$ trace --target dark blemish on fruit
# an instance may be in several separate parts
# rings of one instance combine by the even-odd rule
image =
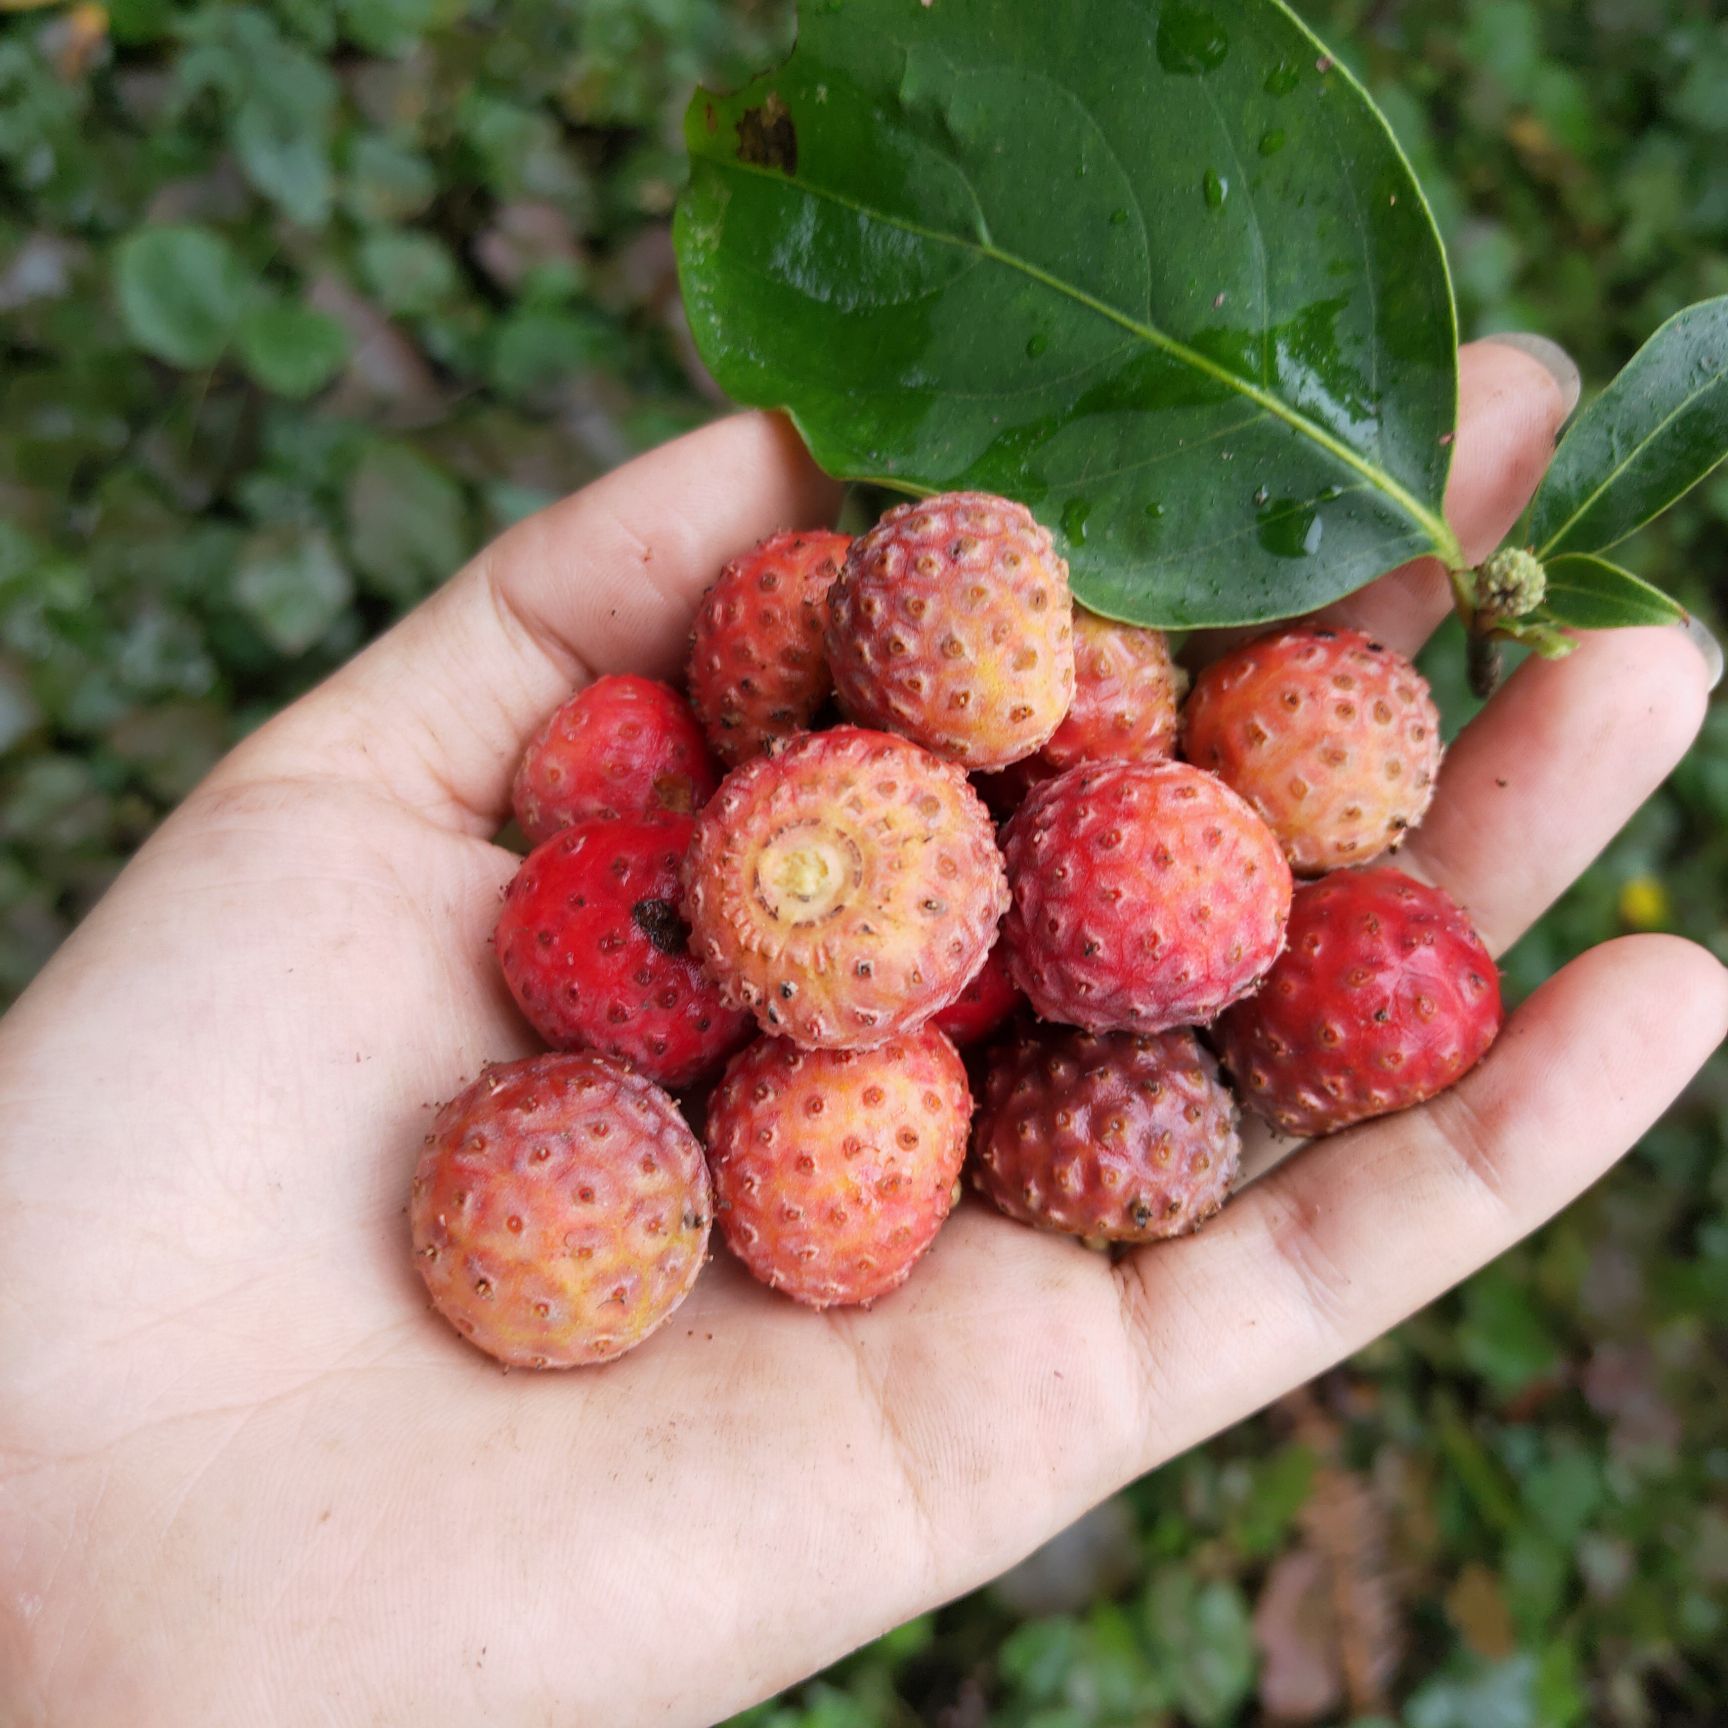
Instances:
[[[632,921],[658,951],[669,955],[684,955],[688,950],[690,928],[675,905],[668,900],[651,898],[638,901],[632,908]]]

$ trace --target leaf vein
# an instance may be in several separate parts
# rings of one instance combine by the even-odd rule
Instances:
[[[1654,426],[1627,457],[1607,472],[1597,486],[1549,538],[1537,554],[1538,558],[1547,559],[1577,524],[1586,516],[1619,479],[1647,454],[1667,429],[1701,400],[1720,387],[1728,386],[1728,372],[1717,372],[1709,381],[1680,401],[1670,413]],[[1619,539],[1602,547],[1574,549],[1583,552],[1610,551],[1637,532],[1635,528]]]
[[[1428,535],[1434,552],[1450,562],[1461,558],[1455,536],[1440,514],[1429,509],[1388,472],[1363,458],[1327,430],[1256,383],[1243,378],[1158,328],[1059,278],[1038,264],[988,243],[942,231],[865,205],[862,201],[804,180],[795,184],[809,195],[930,243],[979,253],[993,262],[1015,271],[1131,333],[1150,347],[1241,396],[1307,439],[1386,497]],[[711,156],[709,160],[719,172],[786,183],[786,176],[775,169]]]

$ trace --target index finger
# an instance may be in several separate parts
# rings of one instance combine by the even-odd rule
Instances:
[[[696,601],[726,560],[772,532],[832,521],[841,492],[812,462],[792,426],[780,416],[751,413],[725,419],[645,455],[506,531],[445,586],[334,676],[263,729],[232,758],[226,773],[319,775],[371,780],[435,820],[460,831],[490,836],[508,815],[510,783],[522,748],[552,709],[589,679],[620,670],[674,677],[682,658]]]

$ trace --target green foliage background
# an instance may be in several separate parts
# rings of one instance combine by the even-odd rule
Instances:
[[[676,121],[691,84],[760,67],[789,40],[783,0],[122,0],[0,13],[0,1000],[21,988],[146,832],[233,738],[339,661],[511,519],[712,412],[680,325],[666,221],[682,174]],[[1381,1721],[1422,1728],[1720,1723],[1728,1707],[1728,1070],[1721,1061],[1614,1178],[1523,1249],[1293,1403],[1140,1484],[1042,1568],[908,1627],[748,1721],[760,1728],[847,1728],[917,1722],[1033,1728],[1352,1720],[1348,1704],[1290,1713],[1289,1662],[1351,1666]],[[1368,79],[1413,153],[1447,234],[1467,330],[1542,329],[1567,344],[1599,386],[1667,313],[1728,288],[1728,26],[1710,0],[1311,0],[1307,16]],[[1728,704],[1686,767],[1509,963],[1520,989],[1582,947],[1628,928],[1674,927],[1728,952]],[[1718,479],[1643,537],[1631,562],[1720,627],[1728,600],[1728,480]],[[1282,1612],[1278,1587],[1312,1565],[1343,1620]],[[1455,641],[1430,656],[1443,690],[1460,689]]]

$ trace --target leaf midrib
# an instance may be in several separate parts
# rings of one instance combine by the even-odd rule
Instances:
[[[1667,429],[1698,402],[1719,387],[1728,386],[1728,368],[1712,375],[1709,381],[1682,399],[1668,415],[1654,426],[1625,459],[1608,471],[1597,486],[1547,540],[1536,555],[1545,561],[1580,521],[1584,519],[1616,482],[1645,455]],[[1617,539],[1597,547],[1574,549],[1582,555],[1609,551],[1622,544],[1636,532],[1639,524]]]
[[[734,173],[794,188],[912,236],[973,253],[1016,271],[1080,305],[1171,357],[1228,388],[1304,436],[1401,508],[1430,537],[1433,551],[1455,570],[1465,564],[1461,546],[1449,525],[1383,469],[1367,461],[1326,430],[1267,391],[1262,390],[1149,323],[1138,320],[1037,265],[989,242],[944,232],[880,210],[854,198],[768,168],[717,155],[702,157],[721,172]]]

